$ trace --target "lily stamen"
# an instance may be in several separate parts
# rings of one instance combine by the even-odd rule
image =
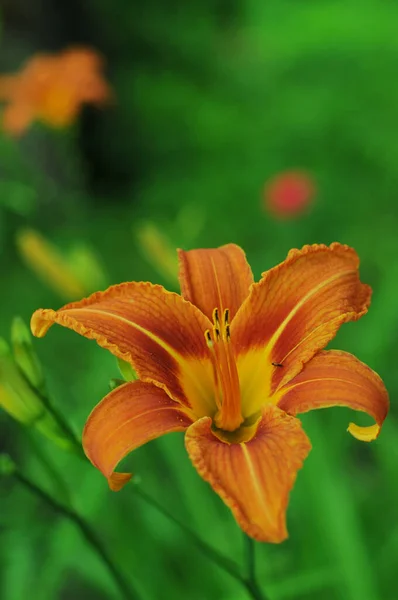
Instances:
[[[220,323],[218,307],[213,310],[213,340],[208,329],[205,333],[207,344],[210,350],[216,394],[216,402],[218,409],[215,419],[215,423],[218,428],[228,431],[233,431],[239,428],[243,421],[241,410],[241,400],[239,379],[234,352],[230,340],[229,309],[224,310],[223,319]],[[209,339],[212,341],[210,346]]]

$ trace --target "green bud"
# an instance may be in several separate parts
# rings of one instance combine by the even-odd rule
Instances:
[[[137,374],[129,363],[117,357],[117,361],[120,372],[125,381],[133,381],[138,379]]]
[[[110,380],[109,385],[111,391],[112,391],[118,387],[126,383],[124,379],[114,378]]]
[[[87,292],[90,292],[107,287],[107,278],[100,262],[94,251],[84,243],[80,242],[75,244],[68,254],[67,258],[69,266],[77,278],[82,282],[84,282],[84,286]]]
[[[178,230],[184,237],[185,243],[188,245],[201,234],[206,224],[206,213],[203,209],[203,204],[191,202],[193,203],[183,203],[176,217],[176,225]]]
[[[42,403],[20,373],[9,348],[5,340],[0,338],[0,405],[15,419],[25,424],[32,424],[40,417],[43,411]]]
[[[156,224],[150,221],[142,221],[139,225],[134,227],[135,236],[139,247],[142,253],[145,257],[160,274],[173,285],[178,286],[178,260],[176,251],[174,246],[170,240],[161,230]]]
[[[26,264],[37,276],[40,279],[62,297],[67,300],[78,299],[85,295],[87,289],[73,271],[67,261],[57,247],[46,239],[37,231],[30,229],[24,229],[17,232],[16,239],[17,248],[21,257]]]
[[[14,462],[9,455],[2,453],[0,455],[0,477],[3,476],[9,476],[13,474],[16,470],[16,466]]]
[[[32,337],[28,328],[20,317],[14,317],[11,329],[11,338],[15,362],[27,378],[33,387],[43,391],[44,388],[44,375],[38,358],[34,350],[32,342]]]
[[[9,346],[6,341],[2,338],[0,338],[0,360],[1,360],[3,356],[11,356],[11,352],[10,351]]]
[[[56,418],[46,405],[45,398],[41,396],[39,392],[34,389],[18,367],[5,340],[0,337],[0,407],[4,409],[9,415],[19,422],[29,427],[34,427],[47,437],[62,447],[69,449],[71,446],[71,442]]]

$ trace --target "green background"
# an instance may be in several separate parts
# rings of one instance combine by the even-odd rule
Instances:
[[[169,237],[172,247],[214,247],[231,241],[243,246],[256,276],[284,259],[289,249],[309,243],[339,241],[354,246],[361,259],[361,278],[374,288],[371,312],[357,323],[345,325],[330,346],[352,352],[381,374],[391,395],[392,408],[379,439],[368,446],[346,434],[351,411],[337,408],[302,417],[313,447],[292,493],[288,514],[289,540],[280,546],[256,544],[258,577],[270,600],[294,599],[395,600],[398,596],[396,571],[398,563],[398,417],[394,399],[397,393],[398,195],[398,4],[377,1],[249,0],[191,2],[150,0],[139,6],[129,0],[84,2],[84,16],[76,3],[46,11],[40,3],[7,5],[3,12],[1,68],[12,71],[37,50],[56,50],[74,42],[93,43],[108,59],[107,73],[118,102],[101,112],[88,107],[71,131],[55,132],[38,125],[17,141],[0,134],[0,212],[1,292],[0,335],[8,339],[12,316],[19,314],[27,321],[36,307],[59,307],[63,301],[30,271],[19,256],[14,238],[21,227],[35,227],[66,252],[83,240],[95,250],[106,273],[107,284],[131,280],[149,280],[171,286],[144,256],[136,237],[143,221],[151,221]],[[77,507],[94,527],[121,569],[147,599],[242,600],[248,597],[235,581],[202,555],[179,529],[135,495],[133,485],[114,495],[98,472],[1,413],[1,445],[30,477],[55,495],[60,490],[48,464],[62,475]],[[111,599],[120,597],[107,571],[75,528],[10,478],[1,481],[0,528],[0,597],[5,600]],[[173,434],[139,449],[125,461],[140,480],[140,486],[215,547],[242,564],[244,538],[226,507],[192,467],[184,450],[182,434]],[[114,357],[64,328],[54,328],[44,340],[34,340],[54,401],[79,432],[91,408],[109,391],[109,379],[119,376]],[[288,221],[274,219],[262,207],[263,184],[272,176],[289,169],[304,169],[318,188],[311,211]]]

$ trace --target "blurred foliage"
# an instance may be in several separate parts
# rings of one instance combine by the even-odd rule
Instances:
[[[2,256],[0,334],[7,337],[14,314],[27,320],[37,307],[59,307],[58,293],[42,283],[22,262],[15,243],[18,230],[28,227],[38,230],[66,255],[81,239],[94,250],[109,283],[132,280],[168,281],[143,254],[136,233],[141,222],[153,223],[172,247],[207,247],[232,241],[244,246],[256,276],[284,258],[290,248],[308,243],[340,241],[354,246],[360,255],[362,279],[374,288],[371,312],[359,322],[345,325],[331,346],[352,352],[381,374],[392,397],[392,409],[379,439],[371,445],[360,444],[345,432],[350,411],[339,409],[305,415],[303,420],[314,447],[292,493],[288,517],[290,540],[279,546],[257,545],[259,578],[271,599],[396,600],[398,593],[395,571],[398,553],[398,478],[397,348],[398,238],[398,78],[397,5],[373,0],[272,1],[250,0],[163,3],[151,0],[139,7],[128,0],[86,2],[84,21],[77,3],[71,1],[64,30],[54,21],[57,7],[44,13],[40,3],[4,2],[2,70],[9,71],[51,38],[51,43],[95,42],[108,59],[108,73],[118,103],[102,113],[88,107],[77,127],[60,134],[35,125],[18,143],[0,135],[0,251]],[[60,473],[81,513],[89,518],[125,573],[147,599],[244,600],[245,592],[201,555],[174,525],[134,495],[133,485],[114,495],[96,470],[23,429],[2,412],[0,419],[2,447],[41,485],[55,494],[63,493],[53,471]],[[33,594],[36,600],[80,598],[107,599],[119,597],[108,574],[73,527],[9,479],[1,482],[0,541],[0,598],[18,600]],[[138,449],[128,460],[144,489],[226,555],[242,562],[242,535],[224,505],[191,466],[177,433]],[[110,379],[119,375],[115,359],[95,345],[68,331],[55,328],[44,341],[34,341],[54,400],[73,425],[81,429],[91,409],[107,393]],[[264,210],[262,194],[266,181],[281,171],[301,168],[311,175],[318,191],[310,213],[289,221],[277,221]]]

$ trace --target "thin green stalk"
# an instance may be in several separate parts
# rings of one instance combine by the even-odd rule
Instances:
[[[254,541],[246,535],[247,544],[246,548],[247,564],[247,576],[241,574],[239,567],[234,561],[226,557],[211,546],[199,538],[196,533],[179,520],[153,498],[137,487],[134,493],[179,527],[192,541],[199,550],[208,558],[244,586],[250,595],[255,600],[268,600],[259,587],[255,574],[255,564]]]
[[[71,521],[77,526],[86,540],[101,559],[108,569],[125,600],[141,600],[139,595],[126,580],[110,557],[99,539],[85,520],[76,512],[71,508],[64,506],[56,500],[45,491],[23,474],[20,470],[16,469],[13,473],[17,480],[32,493],[43,500],[57,512]]]
[[[166,509],[162,506],[153,498],[136,486],[134,490],[134,493],[147,503],[153,507],[164,516],[178,526],[192,541],[198,549],[225,571],[233,577],[242,583],[244,583],[244,579],[239,570],[239,566],[232,560],[226,557],[211,546],[202,540],[187,526],[176,518]]]
[[[244,533],[245,549],[246,556],[247,574],[247,580],[255,580],[256,577],[255,572],[255,548],[253,539],[248,536]]]
[[[249,592],[253,599],[258,600],[267,600],[267,598],[262,591],[257,581],[255,567],[255,543],[253,539],[245,534],[245,547],[246,561],[247,569],[246,567],[247,574],[245,579],[244,577],[244,584],[248,592]]]
[[[41,446],[37,442],[30,429],[25,428],[25,433],[27,436],[34,453],[43,466],[47,471],[53,484],[54,491],[56,492],[57,497],[65,502],[69,507],[71,504],[71,494],[63,478],[58,470],[50,461],[45,451],[43,451]]]

